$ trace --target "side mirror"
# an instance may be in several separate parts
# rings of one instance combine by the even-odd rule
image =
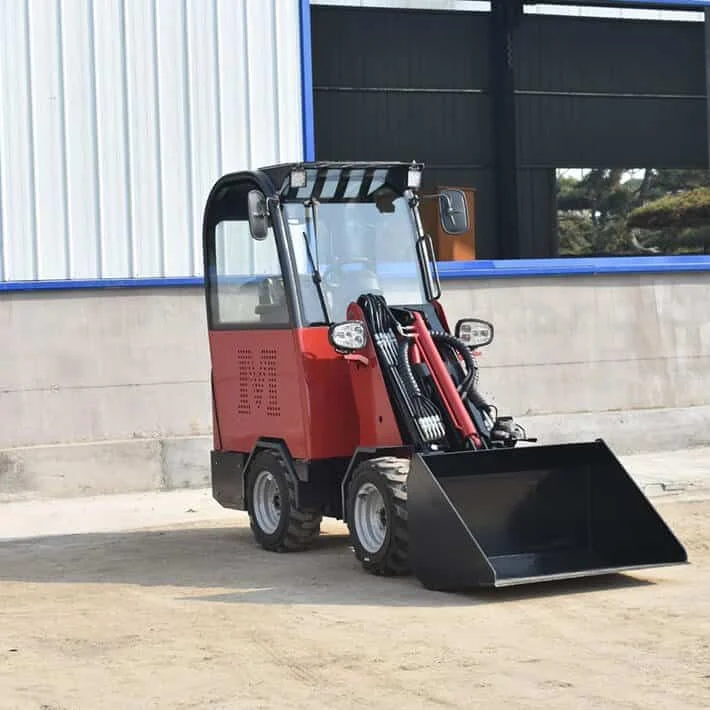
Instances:
[[[494,329],[492,324],[484,320],[472,318],[473,319],[462,319],[457,322],[455,329],[455,336],[464,343],[467,347],[472,348],[483,347],[490,344],[493,340],[494,334]]]
[[[464,193],[460,190],[448,189],[443,191],[438,195],[440,211],[440,222],[445,233],[455,236],[463,234],[469,231],[470,225],[466,200]]]
[[[364,348],[367,342],[367,333],[365,324],[360,321],[346,321],[340,323],[331,325],[329,329],[328,338],[330,343],[337,352],[342,353],[352,352]]]
[[[264,241],[268,235],[269,225],[269,219],[265,195],[259,190],[254,189],[248,193],[248,218],[250,230],[252,238],[258,241]]]

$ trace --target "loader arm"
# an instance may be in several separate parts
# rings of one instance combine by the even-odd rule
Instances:
[[[364,321],[371,335],[372,345],[367,346],[376,353],[380,371],[365,375],[356,367],[351,368],[354,392],[373,387],[364,383],[373,378],[384,381],[404,442],[419,451],[486,449],[504,445],[513,446],[524,437],[523,429],[509,425],[509,417],[492,419],[491,409],[476,388],[475,363],[472,355],[464,344],[447,332],[432,328],[425,316],[423,307],[389,307],[381,295],[366,294],[350,307],[348,317]],[[371,408],[357,412],[362,423],[371,422],[373,417],[381,415],[381,405],[376,413]],[[361,438],[361,445],[372,446],[378,442]],[[506,431],[500,421],[505,421]],[[433,308],[431,314],[438,315]]]
[[[412,571],[428,589],[455,591],[484,586],[499,587],[606,574],[687,562],[685,550],[604,442],[514,448],[495,439],[496,424],[489,427],[477,425],[472,414],[488,407],[476,391],[465,401],[459,388],[467,373],[456,354],[465,352],[452,336],[432,329],[419,308],[388,307],[381,296],[365,295],[349,311],[350,318],[362,317],[369,330],[380,368],[364,365],[354,355],[351,373],[366,372],[369,378],[382,376],[405,443],[413,449],[407,482],[407,552]],[[373,409],[357,411],[360,418],[377,416]],[[393,549],[397,562],[402,563],[403,550]],[[399,492],[398,511],[405,504]],[[461,366],[457,377],[451,376]]]

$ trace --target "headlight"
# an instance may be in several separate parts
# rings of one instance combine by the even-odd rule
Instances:
[[[307,184],[307,176],[305,168],[301,167],[297,167],[292,170],[290,177],[290,183],[292,188],[304,188]]]
[[[421,185],[421,176],[422,178],[421,170],[417,167],[411,167],[408,169],[407,182],[407,187],[411,189],[418,190]]]
[[[462,319],[456,324],[455,334],[457,338],[470,348],[482,347],[491,343],[494,336],[493,324],[479,319]]]
[[[365,324],[360,321],[348,321],[341,323],[332,325],[329,330],[329,341],[336,351],[345,352],[355,351],[364,348],[367,342],[367,332]]]

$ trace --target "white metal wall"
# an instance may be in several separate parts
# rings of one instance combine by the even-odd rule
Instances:
[[[302,158],[299,0],[0,0],[0,281],[178,276],[201,275],[200,231],[203,202],[213,181],[224,172]]]

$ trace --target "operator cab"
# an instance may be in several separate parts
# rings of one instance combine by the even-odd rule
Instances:
[[[210,329],[242,327],[266,328],[326,326],[346,319],[348,306],[363,294],[381,294],[389,304],[421,306],[438,322],[431,304],[441,293],[430,236],[424,232],[418,208],[422,163],[325,163],[317,162],[279,165],[225,176],[214,187],[207,202],[204,222],[205,268]],[[458,234],[468,228],[464,197],[453,190],[438,195],[447,233]]]

